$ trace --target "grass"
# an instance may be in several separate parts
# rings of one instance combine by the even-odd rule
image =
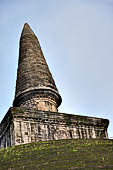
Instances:
[[[5,149],[0,149],[0,170],[23,170],[21,169],[30,170],[82,170],[93,170],[104,169],[113,170],[113,140],[109,140],[85,139],[73,139],[69,140],[47,141],[21,145],[17,146],[9,147]]]

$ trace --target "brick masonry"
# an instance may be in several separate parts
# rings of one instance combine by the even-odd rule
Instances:
[[[25,107],[39,110],[58,111],[58,108],[61,103],[62,100],[57,88],[54,80],[45,59],[38,40],[34,33],[31,29],[28,24],[25,24],[22,32],[20,40],[19,57],[17,74],[16,89],[15,95],[14,106],[18,107]]]

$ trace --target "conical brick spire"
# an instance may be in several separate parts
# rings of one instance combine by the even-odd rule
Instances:
[[[58,106],[61,104],[61,98],[57,89],[54,81],[47,64],[43,54],[38,40],[34,33],[28,24],[25,24],[21,34],[20,43],[19,54],[18,69],[17,74],[16,89],[14,102],[14,106],[25,107],[32,109],[44,110],[49,111],[57,111]]]

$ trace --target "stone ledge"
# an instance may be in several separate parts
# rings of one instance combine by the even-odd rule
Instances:
[[[76,115],[64,113],[55,112],[43,111],[32,110],[24,108],[17,107],[13,107],[12,109],[11,107],[11,111],[13,115],[13,116],[17,116],[29,118],[29,117],[32,118],[41,118],[41,120],[48,118],[52,119],[52,120],[56,119],[59,121],[57,122],[62,121],[62,122],[65,121],[67,123],[71,122],[73,123],[84,124],[96,126],[98,125],[99,126],[103,126],[107,128],[109,124],[109,120],[107,119],[100,118],[94,117],[90,117],[86,116]]]

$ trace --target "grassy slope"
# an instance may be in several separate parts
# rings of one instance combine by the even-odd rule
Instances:
[[[113,140],[87,140],[76,139],[72,140],[66,140],[50,141],[34,143],[16,146],[14,147],[10,147],[6,149],[0,149],[0,170],[20,170],[24,169],[29,170],[78,170],[83,170],[81,169],[87,170],[91,170],[106,169],[113,170]]]

